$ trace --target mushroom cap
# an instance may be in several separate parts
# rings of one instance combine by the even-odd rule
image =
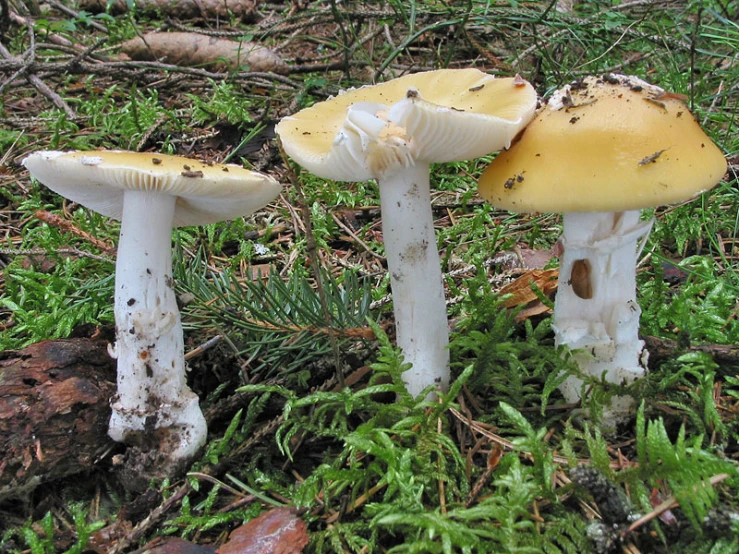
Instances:
[[[513,146],[496,157],[479,179],[479,193],[496,207],[513,211],[568,212],[603,212],[633,210],[687,200],[715,186],[726,172],[726,162],[722,153],[695,121],[681,97],[634,77],[609,74],[602,77],[588,77],[570,84],[558,91],[538,113]]]
[[[335,180],[365,180],[376,177],[399,163],[406,166],[417,162],[450,162],[482,156],[508,145],[534,114],[537,93],[529,83],[520,78],[495,78],[476,69],[443,69],[403,76],[381,84],[352,89],[282,119],[276,129],[285,150],[295,161],[318,176]]]
[[[35,178],[57,193],[108,217],[121,220],[124,192],[128,190],[148,191],[177,196],[174,218],[174,226],[202,225],[246,215],[264,206],[276,197],[281,189],[279,183],[271,177],[234,165],[212,164],[177,156],[121,151],[77,151],[73,152],[39,151],[24,159],[23,164]]]

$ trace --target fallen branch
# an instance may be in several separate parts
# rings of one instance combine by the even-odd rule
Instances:
[[[237,17],[244,21],[250,21],[255,18],[259,0],[138,0],[135,4],[137,12],[155,12],[159,14],[171,16],[185,20],[199,17],[207,20],[221,18],[227,21],[232,17]],[[132,4],[124,0],[115,0],[111,2],[107,0],[82,0],[79,5],[81,9],[97,13],[108,12],[114,15],[127,13]]]
[[[722,364],[733,365],[739,363],[739,346],[733,345],[707,344],[683,346],[674,340],[650,336],[644,336],[643,339],[649,352],[650,361],[672,359],[678,355],[685,352],[702,352],[711,355],[716,363]]]
[[[55,9],[61,12],[66,15],[78,20],[80,19],[80,13],[64,5],[56,0],[45,0],[45,2]],[[109,33],[108,28],[95,21],[88,20],[87,23],[89,26],[101,32],[107,34]]]
[[[67,47],[79,52],[85,52],[89,49],[82,45],[74,43],[68,39],[54,33],[44,32],[44,39],[58,46]],[[14,12],[10,12],[9,15],[10,20],[18,25],[27,27],[30,29],[35,29],[35,22],[31,19],[22,17]]]
[[[10,85],[13,81],[22,76],[42,94],[48,98],[55,106],[63,110],[69,118],[76,118],[76,114],[68,104],[36,75],[30,69],[34,62],[35,39],[34,38],[33,27],[29,25],[28,29],[31,43],[27,53],[29,59],[26,61],[12,55],[2,43],[0,43],[0,55],[7,60],[12,61],[18,61],[19,67],[15,68],[15,73],[0,86],[0,90]]]
[[[157,62],[131,61],[96,63],[91,63],[84,61],[50,62],[39,62],[35,61],[28,63],[16,57],[11,57],[0,60],[0,72],[5,73],[21,70],[31,73],[54,74],[86,74],[143,80],[147,72],[165,72],[176,73],[220,81],[252,81],[260,85],[276,82],[284,84],[293,89],[301,88],[299,84],[284,76],[269,72],[242,71],[227,74]],[[151,81],[160,79],[161,75],[151,76]]]

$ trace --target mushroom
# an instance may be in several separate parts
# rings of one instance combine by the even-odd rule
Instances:
[[[645,374],[647,353],[638,335],[640,312],[636,299],[636,264],[654,220],[641,221],[639,209],[688,200],[718,184],[727,166],[723,155],[701,129],[680,97],[632,76],[610,74],[578,80],[557,91],[522,134],[519,142],[495,158],[479,179],[479,193],[497,207],[520,212],[563,212],[563,233],[558,244],[561,249],[559,279],[553,322],[556,343],[577,351],[574,356],[583,373],[617,384],[630,384]],[[629,415],[633,406],[632,398],[615,396],[602,421],[606,428]],[[570,376],[560,388],[569,403],[581,400],[582,380]]]
[[[434,233],[430,194],[430,164],[475,158],[507,146],[531,118],[535,110],[536,94],[532,86],[519,77],[497,79],[476,69],[430,71],[405,76],[381,84],[352,89],[283,119],[275,128],[286,152],[299,164],[322,178],[344,181],[377,180],[380,193],[383,235],[394,304],[397,343],[412,366],[404,375],[409,392],[415,396],[431,384],[446,390],[449,380],[448,327],[440,262]]]
[[[172,227],[207,224],[248,214],[264,206],[278,195],[281,186],[272,178],[232,165],[210,164],[175,156],[117,151],[68,152],[44,151],[29,155],[23,162],[31,175],[54,191],[99,213],[121,221],[116,267],[114,310],[117,342],[109,351],[117,361],[117,394],[111,402],[112,412],[108,435],[115,441],[136,442],[156,440],[163,474],[171,473],[193,457],[205,442],[207,433],[206,423],[198,404],[198,397],[187,387],[182,326],[173,288],[171,244]],[[156,429],[162,430],[155,435],[149,433]]]

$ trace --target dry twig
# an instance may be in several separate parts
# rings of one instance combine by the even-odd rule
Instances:
[[[22,59],[12,55],[4,45],[0,42],[0,55],[7,60],[18,64],[13,75],[6,80],[0,87],[0,91],[10,85],[13,81],[22,76],[42,94],[48,98],[55,106],[63,110],[69,118],[76,118],[76,114],[72,108],[55,92],[36,75],[32,72],[35,58],[35,35],[33,31],[33,27],[29,26],[30,45]]]

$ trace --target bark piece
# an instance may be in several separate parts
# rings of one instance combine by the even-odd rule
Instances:
[[[259,4],[259,0],[138,0],[135,4],[137,12],[157,12],[164,16],[169,16],[184,20],[201,17],[205,19],[226,18],[237,17],[244,21],[254,21],[257,14],[256,10]],[[81,0],[79,8],[96,13],[106,12],[108,5],[108,0]],[[114,0],[110,6],[110,13],[114,15],[125,13],[129,11],[129,3],[125,0]]]
[[[0,500],[24,495],[44,482],[86,471],[92,468],[98,456],[113,444],[106,434],[110,414],[109,399],[115,392],[115,362],[107,355],[107,342],[103,340],[72,339],[42,341],[19,351],[0,352]]]
[[[280,56],[269,49],[252,42],[241,42],[207,36],[196,33],[182,32],[169,32],[167,33],[149,33],[125,42],[121,44],[122,51],[134,60],[141,61],[157,60],[176,65],[194,67],[207,67],[214,70],[234,70],[246,67],[251,71],[264,72],[287,73],[287,66]]]

